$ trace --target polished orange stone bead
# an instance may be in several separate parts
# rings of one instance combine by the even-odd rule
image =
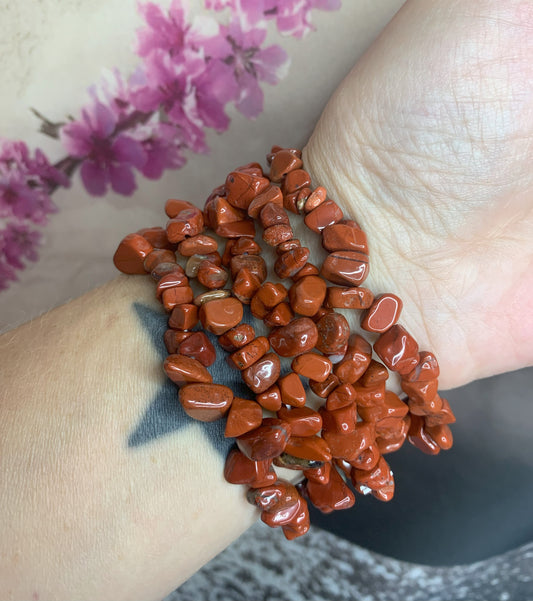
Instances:
[[[289,172],[301,168],[303,164],[302,160],[296,155],[290,152],[290,150],[284,149],[277,152],[273,157],[270,166],[270,180],[276,183],[280,182]]]
[[[260,177],[264,175],[261,165],[257,162],[250,162],[248,163],[236,168],[234,171],[249,173],[255,176]]]
[[[242,378],[249,388],[256,394],[264,392],[274,384],[278,379],[281,367],[279,357],[274,353],[268,353],[252,365],[241,372]]]
[[[250,204],[255,197],[266,189],[270,184],[269,180],[265,177],[254,175],[241,171],[233,171],[227,176],[225,184],[226,194],[226,198],[231,205],[244,210],[247,210]]]
[[[427,427],[433,427],[433,426],[449,424],[454,423],[456,419],[453,413],[447,400],[443,398],[441,398],[442,404],[440,409],[438,412],[430,414],[425,417],[425,423]]]
[[[356,399],[356,392],[354,388],[351,384],[345,383],[338,386],[328,395],[325,407],[328,411],[332,411],[352,405]]]
[[[205,422],[210,422],[215,421],[223,417],[229,409],[233,400],[233,393],[230,388],[222,385],[208,383],[210,384],[188,384],[180,388],[179,395],[180,402],[186,413],[191,417],[197,420]]]
[[[321,277],[314,275],[310,275],[299,279],[293,284],[289,290],[289,297],[291,306],[294,312],[306,316],[311,316],[315,314],[321,306],[325,298],[327,286],[325,281]]]
[[[353,220],[343,220],[342,222],[330,225],[323,229],[322,234],[322,244],[325,249],[331,252],[338,251],[358,251],[369,255],[366,235]]]
[[[355,496],[336,469],[332,469],[329,480],[327,484],[322,484],[312,481],[308,481],[306,487],[309,498],[313,505],[323,513],[330,513],[337,510],[347,509],[353,506],[355,502]]]
[[[282,530],[287,540],[292,540],[307,533],[310,527],[310,519],[307,502],[300,496],[298,503],[298,509],[290,522],[282,526]]]
[[[278,186],[270,185],[253,199],[248,207],[247,211],[249,216],[254,219],[258,219],[264,207],[269,204],[277,205],[281,208],[283,205],[283,197],[281,189]]]
[[[250,304],[250,310],[253,316],[259,319],[263,320],[266,315],[268,314],[269,310],[265,306],[259,299],[256,292],[252,298]]]
[[[254,363],[268,352],[271,347],[267,338],[262,336],[256,338],[248,344],[233,352],[228,358],[231,365],[237,369],[242,370],[247,368]]]
[[[317,434],[322,429],[322,419],[319,413],[308,407],[281,407],[277,413],[278,418],[289,424],[291,431],[291,436],[302,437],[311,436]]]
[[[401,325],[396,324],[384,333],[380,335],[374,346],[374,350],[382,361],[390,370],[398,372],[402,375],[407,374],[413,370],[419,362],[418,345],[412,336]]]
[[[198,234],[198,235],[188,238],[179,243],[178,248],[178,252],[185,257],[189,257],[198,254],[207,254],[216,252],[218,247],[217,241],[210,236],[203,234]]]
[[[385,401],[386,384],[384,381],[378,382],[371,386],[363,386],[358,382],[353,386],[356,394],[356,402],[359,407],[374,407],[383,404]]]
[[[320,484],[327,484],[329,480],[332,468],[331,462],[327,462],[319,467],[306,469],[302,472],[305,478],[311,481],[316,482]]]
[[[286,211],[283,207],[277,203],[270,202],[264,205],[261,210],[259,217],[263,228],[267,228],[276,225],[290,225],[290,221]]]
[[[114,254],[113,259],[116,268],[122,272],[128,274],[146,274],[144,263],[146,258],[153,250],[153,246],[141,234],[129,234],[123,238]]]
[[[224,470],[224,476],[227,481],[232,484],[246,484],[253,487],[262,487],[274,483],[277,479],[277,475],[272,466],[272,460],[258,461],[253,461],[249,459],[237,449],[232,449],[227,457]]]
[[[179,346],[186,338],[192,335],[192,332],[179,331],[172,329],[167,329],[164,334],[164,340],[165,346],[169,354],[173,354],[177,353]]]
[[[370,362],[372,355],[372,347],[363,337],[357,334],[352,334],[349,339],[347,351],[343,360],[336,364],[334,368],[334,373],[342,383],[354,383],[361,377],[366,370]]]
[[[431,455],[437,455],[441,449],[439,445],[429,434],[422,416],[414,415],[412,413],[408,436],[409,442],[425,453]]]
[[[392,499],[394,492],[394,480],[388,464],[382,456],[378,462],[375,468],[371,470],[361,470],[354,468],[352,471],[352,482],[359,493],[366,494],[367,490],[376,498],[383,501],[388,501]]]
[[[147,255],[144,261],[144,268],[146,272],[151,273],[155,267],[161,263],[171,263],[176,261],[176,257],[174,252],[170,250],[166,249],[155,249]]]
[[[275,412],[280,409],[282,405],[281,394],[279,387],[275,384],[264,391],[256,395],[256,400],[264,409]]]
[[[298,247],[287,251],[280,255],[275,262],[274,266],[274,270],[277,276],[281,279],[292,277],[305,265],[309,257],[310,252],[308,248],[304,247]]]
[[[327,462],[331,461],[332,457],[329,447],[324,439],[316,435],[308,436],[290,436],[284,451],[292,456],[313,461],[320,461]]]
[[[282,510],[294,507],[297,503],[300,496],[295,486],[286,481],[278,479],[275,483],[262,487],[253,488],[248,491],[246,496],[249,503],[255,505],[262,511],[272,515]],[[281,524],[276,522],[276,517],[273,522],[268,525],[276,526]]]
[[[273,528],[278,527],[285,527],[292,522],[300,510],[300,498],[297,492],[298,498],[289,506],[269,511],[263,511],[261,515],[261,520],[268,526]]]
[[[194,332],[181,343],[177,351],[178,353],[195,359],[206,367],[212,365],[216,359],[216,350],[204,332]]]
[[[266,158],[269,165],[271,164],[275,154],[281,150],[285,150],[293,154],[299,158],[303,157],[302,156],[302,152],[298,149],[286,148],[284,148],[278,145],[273,145],[269,154],[266,155]]]
[[[401,381],[401,389],[407,394],[410,399],[416,403],[423,404],[429,403],[435,396],[438,392],[438,379],[432,379],[434,380],[415,382],[408,382],[404,380]]]
[[[256,295],[266,308],[273,308],[288,297],[288,291],[282,283],[275,284],[271,282],[266,282],[261,287],[256,294]]]
[[[239,324],[239,325],[227,331],[218,338],[218,342],[223,349],[229,352],[232,352],[244,346],[250,342],[255,338],[255,330],[250,324]]]
[[[265,325],[270,326],[268,327],[284,326],[288,325],[294,317],[292,310],[289,304],[285,302],[281,302],[276,306],[263,317]]]
[[[326,200],[314,209],[305,215],[304,221],[308,228],[317,233],[320,233],[325,228],[338,222],[343,219],[343,212],[334,200]]]
[[[285,225],[279,224],[268,227],[264,230],[262,238],[269,246],[276,246],[280,244],[289,240],[293,239],[293,231],[290,225]]]
[[[246,213],[243,211],[234,207],[223,196],[216,196],[207,201],[205,209],[211,228],[217,233],[221,226],[236,222],[240,222],[246,219]]]
[[[234,256],[246,254],[253,255],[258,255],[263,252],[261,246],[251,238],[247,237],[240,237],[242,238],[235,239],[233,244],[231,245],[230,250],[231,255]]]
[[[331,286],[327,288],[327,293],[325,305],[330,308],[357,309],[367,309],[372,305],[374,298],[373,294],[369,289],[362,287],[343,287]]]
[[[386,367],[382,364],[372,359],[367,369],[361,378],[359,379],[358,383],[363,386],[368,387],[373,386],[380,382],[384,382],[389,378],[389,373]]]
[[[267,276],[267,269],[265,261],[261,256],[249,255],[236,255],[238,256],[233,256],[230,262],[230,267],[232,278],[235,278],[241,269],[246,269],[255,275],[262,284]]]
[[[442,424],[444,425],[428,426],[426,421],[425,428],[427,433],[438,445],[442,450],[449,450],[453,445],[453,436],[451,431],[448,425]]]
[[[280,455],[285,449],[290,433],[287,424],[276,418],[264,418],[261,425],[257,428],[238,437],[236,440],[238,447],[245,456],[255,461],[261,461],[274,458]]]
[[[166,215],[170,218],[180,217],[183,211],[188,214],[189,211],[196,211],[201,210],[193,204],[191,202],[177,199],[168,199],[165,204],[165,211]]]
[[[346,351],[350,334],[350,327],[345,317],[338,313],[330,312],[325,314],[322,318],[318,320],[316,324],[318,336],[316,346],[317,350],[328,355],[336,355],[341,354],[343,357]]]
[[[179,385],[183,385],[189,383],[212,383],[212,377],[204,366],[198,361],[192,358],[179,354],[171,354],[165,359],[163,367],[165,372],[170,380]]]
[[[303,407],[306,402],[306,394],[301,380],[296,373],[290,373],[278,379],[278,385],[280,389],[282,401],[285,404],[297,407]]]
[[[237,437],[259,427],[262,421],[262,408],[258,403],[252,400],[248,400],[237,397],[234,397],[231,407],[228,413],[225,431],[225,437]]]
[[[204,226],[204,219],[202,211],[197,207],[192,204],[185,201],[180,201],[168,200],[165,209],[171,219],[167,222],[166,229],[167,237],[170,242],[180,242],[189,236],[194,236],[201,233]]]
[[[309,380],[309,385],[312,391],[318,396],[322,398],[326,398],[340,383],[337,377],[332,373],[331,373],[325,381],[320,382],[313,380]]]
[[[285,253],[294,249],[301,248],[301,244],[299,240],[295,238],[281,243],[276,247],[276,252],[278,256],[280,256]]]
[[[177,286],[163,290],[161,298],[164,308],[168,311],[172,311],[175,306],[182,304],[189,303],[194,299],[194,294],[190,286]]]
[[[225,332],[239,324],[243,317],[243,305],[238,299],[230,297],[218,299],[212,300],[201,305],[199,315],[202,324],[204,328],[216,335],[224,334]]]
[[[401,400],[393,391],[385,391],[385,397],[384,402],[377,405],[369,406],[358,405],[358,414],[364,421],[369,422],[381,420],[392,417],[397,418],[403,418],[409,411],[408,405]]]
[[[165,229],[159,226],[154,226],[156,227],[143,228],[135,233],[142,235],[155,249],[168,249],[173,250],[175,249],[175,245],[169,242]]]
[[[365,449],[353,460],[350,463],[354,468],[362,470],[370,470],[374,469],[379,461],[381,454],[377,441],[375,444],[371,444]]]
[[[223,254],[221,258],[221,264],[225,266],[225,267],[229,267],[232,256],[235,256],[231,252],[232,247],[237,243],[237,239],[233,238],[229,238],[226,242]]]
[[[401,429],[391,436],[389,435],[386,437],[376,436],[376,443],[381,454],[383,455],[395,452],[402,447],[407,437],[411,419],[410,415],[408,415],[402,420]]]
[[[239,270],[234,278],[232,286],[232,294],[244,304],[250,304],[252,298],[261,286],[261,281],[253,272],[246,268],[243,268]]]
[[[322,204],[327,198],[327,193],[326,189],[322,186],[317,186],[308,196],[305,203],[304,208],[305,213],[308,213],[312,211]]]
[[[386,331],[392,327],[397,321],[402,310],[403,304],[400,298],[393,294],[388,293],[377,296],[361,321],[361,327],[367,331],[381,333]]]
[[[173,309],[169,317],[168,323],[169,327],[179,330],[188,330],[193,328],[198,323],[198,309],[196,305],[189,303],[184,303],[173,308]]]
[[[409,373],[402,375],[402,380],[409,382],[422,382],[432,380],[438,378],[440,374],[440,371],[437,359],[435,357],[432,353],[425,351],[421,351],[419,354],[419,361],[415,368]]]
[[[321,382],[325,381],[331,372],[332,368],[332,363],[327,357],[314,353],[304,353],[294,358],[291,364],[291,367],[294,372],[302,376]]]
[[[334,410],[328,410],[322,407],[320,410],[320,414],[323,420],[323,428],[325,432],[332,432],[342,434],[348,434],[355,431],[357,420],[357,413],[355,404],[353,403]]]
[[[272,330],[269,335],[269,340],[272,347],[281,357],[292,357],[312,350],[316,345],[318,338],[317,326],[309,317],[295,318],[287,325]]]
[[[292,281],[296,282],[304,277],[309,276],[315,276],[319,275],[319,271],[317,267],[312,264],[308,262],[292,277]]]
[[[156,298],[160,301],[164,290],[175,287],[183,286],[187,286],[189,282],[188,278],[183,270],[180,265],[175,264],[176,269],[169,273],[162,276],[159,280],[157,284],[156,291]]]
[[[311,184],[311,178],[308,172],[303,169],[296,169],[289,172],[283,181],[281,188],[283,194],[290,194],[299,190],[303,188],[308,188]]]
[[[177,268],[183,273],[184,273],[182,268],[174,262],[170,262],[168,263],[160,263],[154,267],[154,268],[150,273],[151,277],[154,281],[158,282],[165,276],[176,271]]]
[[[254,222],[250,220],[242,220],[233,222],[220,224],[215,231],[215,233],[222,237],[231,238],[249,237],[254,238],[256,233]]]
[[[359,286],[366,278],[369,270],[368,255],[357,251],[334,251],[324,260],[321,271],[321,275],[334,284]]]
[[[409,410],[412,414],[422,416],[428,416],[433,415],[439,413],[442,409],[443,403],[441,397],[436,393],[432,398],[422,402],[412,399],[408,399]]]
[[[222,267],[217,266],[209,260],[203,260],[198,267],[197,277],[198,281],[204,286],[209,289],[218,289],[224,287],[228,279],[229,275],[227,271]]]

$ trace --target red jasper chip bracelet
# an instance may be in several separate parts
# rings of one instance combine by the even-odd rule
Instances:
[[[235,438],[237,445],[227,457],[224,473],[227,482],[248,485],[247,499],[261,510],[262,520],[271,527],[281,527],[288,540],[304,534],[309,528],[308,500],[323,512],[349,508],[355,503],[354,491],[388,502],[394,495],[394,478],[384,456],[399,449],[407,439],[425,453],[436,454],[453,446],[449,425],[456,420],[447,401],[438,395],[439,364],[431,352],[419,350],[417,342],[398,321],[403,302],[391,292],[374,297],[370,290],[361,286],[369,272],[367,237],[355,221],[348,219],[322,186],[313,188],[298,150],[273,147],[267,158],[270,168],[267,176],[257,162],[234,169],[208,198],[203,211],[187,201],[171,199],[166,202],[167,226],[142,229],[123,238],[113,258],[117,269],[128,274],[150,274],[157,283],[156,295],[169,315],[164,341],[169,354],[164,363],[165,374],[179,387],[178,398],[189,417],[207,422],[226,417],[225,436]],[[205,332],[213,333],[255,398],[236,398],[230,388],[213,382],[209,369],[218,353]],[[302,215],[308,228],[321,235],[322,246],[328,253],[320,268],[309,262],[310,251],[294,236],[288,212]],[[373,346],[360,334],[351,332],[346,318],[335,309],[361,311],[361,328],[378,336]],[[263,242],[275,250],[274,271],[279,280],[289,280],[290,285],[268,280],[265,250],[256,240],[256,221],[261,225]],[[243,322],[243,303],[269,330],[268,335],[256,335],[253,325]],[[279,478],[273,466],[301,471],[302,479],[296,486]],[[400,375],[403,398],[385,388],[390,370]],[[282,374],[282,359],[291,359],[291,370]],[[226,240],[222,255],[218,252],[221,238]]]

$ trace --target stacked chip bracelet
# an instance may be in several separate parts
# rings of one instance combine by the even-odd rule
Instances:
[[[393,294],[374,295],[361,285],[369,272],[367,238],[356,222],[346,218],[322,186],[313,188],[298,150],[274,146],[267,158],[270,168],[268,176],[256,162],[235,169],[208,198],[203,211],[187,201],[169,199],[164,209],[169,218],[166,228],[150,227],[124,237],[113,258],[117,269],[128,274],[150,274],[157,283],[156,296],[170,315],[164,341],[169,354],[164,363],[165,374],[178,386],[178,398],[189,417],[207,422],[226,417],[225,436],[235,438],[237,445],[227,457],[224,473],[227,482],[248,485],[247,499],[261,510],[262,520],[271,527],[281,526],[288,540],[304,534],[309,528],[308,500],[323,512],[349,508],[355,503],[354,491],[388,502],[394,495],[394,478],[384,456],[399,449],[406,439],[427,454],[436,454],[453,446],[449,425],[456,420],[447,401],[438,395],[439,366],[432,352],[419,351],[417,342],[398,321],[403,302]],[[229,387],[214,382],[207,368],[215,362],[217,352],[204,330],[216,335],[230,365],[238,371],[253,395],[251,399],[237,398]],[[321,236],[322,245],[328,254],[319,269],[308,261],[310,253],[294,236],[288,212],[303,215],[306,226]],[[361,334],[351,333],[347,319],[335,309],[360,311],[362,328],[378,337],[373,346]],[[290,283],[266,281],[268,272],[262,246],[255,240],[257,220],[262,228],[262,241],[275,249],[274,278]],[[268,335],[257,335],[253,326],[243,322],[243,304],[249,304],[252,315],[269,328]],[[279,478],[273,466],[302,471],[302,480],[297,486]],[[405,398],[385,389],[390,370],[399,374]],[[226,239],[222,256],[218,253],[220,239]],[[184,258],[184,268],[177,263],[177,256]],[[290,371],[282,369],[291,357]]]

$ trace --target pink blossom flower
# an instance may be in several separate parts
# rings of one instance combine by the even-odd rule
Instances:
[[[4,218],[13,217],[20,219],[30,220],[36,223],[43,224],[47,222],[47,215],[57,210],[50,197],[50,192],[58,186],[68,186],[70,182],[66,174],[52,166],[43,152],[38,148],[32,158],[26,145],[22,142],[3,141],[0,147],[0,217]]]
[[[317,9],[329,11],[340,9],[341,4],[341,0],[264,0],[264,13],[266,17],[274,18],[276,21],[276,25],[280,33],[298,38],[301,38],[315,29],[311,21],[311,9]]]
[[[141,170],[146,161],[146,155],[140,143],[129,135],[118,132],[116,115],[106,106],[99,101],[90,107],[82,110],[82,119],[68,124],[63,127],[60,135],[64,146],[73,157],[83,159],[80,174],[85,187],[89,193],[95,196],[101,196],[106,193],[109,183],[116,194],[131,195],[136,188],[133,167]]]
[[[205,4],[207,9],[211,10],[220,11],[229,8],[232,14],[250,25],[255,25],[264,19],[264,0],[206,0]]]
[[[186,160],[182,153],[182,149],[179,139],[179,130],[174,126],[168,123],[151,123],[135,129],[132,135],[141,142],[143,148],[146,154],[147,159],[142,170],[143,175],[150,179],[159,179],[165,169],[179,169],[185,164]]]
[[[41,241],[41,232],[31,228],[27,225],[21,222],[8,222],[4,230],[0,230],[0,248],[7,264],[16,269],[24,269],[24,264],[21,259],[27,259],[32,261],[36,261],[38,257],[36,250]]]
[[[153,3],[139,4],[139,11],[148,26],[137,31],[137,46],[136,51],[139,56],[146,57],[155,49],[161,49],[172,55],[177,55],[185,49],[192,50],[197,50],[201,48],[205,38],[215,36],[218,31],[218,23],[210,17],[200,16],[194,18],[192,24],[187,23],[187,11],[182,0],[173,0],[166,14],[158,5]]]
[[[226,86],[230,87],[232,77],[237,84],[239,92],[236,104],[238,110],[248,118],[256,118],[263,109],[263,92],[260,86],[259,81],[275,84],[285,75],[289,65],[289,60],[287,54],[280,46],[274,45],[264,48],[260,48],[266,37],[266,29],[257,27],[249,29],[238,20],[233,20],[229,25],[221,28],[222,35],[207,42],[205,46],[206,55],[230,67],[225,74]]]

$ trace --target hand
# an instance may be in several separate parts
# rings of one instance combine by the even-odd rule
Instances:
[[[375,293],[394,292],[405,301],[400,320],[426,350],[433,350],[441,363],[441,388],[460,386],[474,379],[523,367],[533,361],[533,4],[524,2],[409,0],[341,85],[329,103],[303,154],[315,184],[323,184],[349,217],[356,219],[369,237],[371,273],[365,284]]]

